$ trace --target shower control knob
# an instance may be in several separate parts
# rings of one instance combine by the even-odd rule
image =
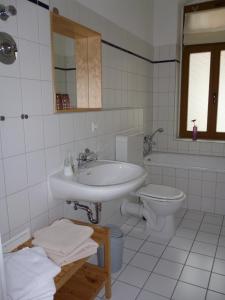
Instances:
[[[29,117],[26,113],[24,116],[25,119],[28,119]]]
[[[1,115],[0,117],[0,121],[5,121],[5,116]]]

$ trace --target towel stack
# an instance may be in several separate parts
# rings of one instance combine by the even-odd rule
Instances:
[[[92,228],[88,226],[77,225],[70,221],[66,219],[56,221],[50,226],[44,228],[34,233],[34,240],[32,241],[33,245],[39,246],[44,248],[49,258],[53,260],[57,265],[62,266],[71,263],[75,261],[94,254],[97,252],[98,244],[90,238],[93,232]]]
[[[47,257],[45,252],[42,248],[38,247],[31,248],[25,248],[19,251],[12,253],[6,254],[4,258],[6,277],[8,300],[53,300],[54,295],[56,291],[54,282],[54,278],[61,270],[58,266]]]

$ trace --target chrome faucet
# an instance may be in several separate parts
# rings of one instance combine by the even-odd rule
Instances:
[[[87,148],[83,151],[85,152],[80,152],[77,159],[78,163],[78,169],[85,165],[86,163],[97,160],[98,158],[97,154],[93,151],[89,151],[91,150]]]
[[[160,133],[164,132],[164,129],[162,128],[158,128],[158,129],[154,131],[151,135],[145,135],[144,138],[144,146],[143,155],[145,156],[152,152],[152,146],[156,144],[153,140],[153,138],[155,135],[155,134],[159,132]]]

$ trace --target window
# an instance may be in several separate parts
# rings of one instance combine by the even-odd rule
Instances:
[[[183,46],[182,69],[181,92],[180,123],[180,137],[185,138],[191,138],[193,125],[192,120],[196,119],[196,124],[198,128],[198,139],[204,139],[225,140],[225,1],[222,0],[218,1],[214,1],[193,5],[186,6],[184,10],[184,27]]]

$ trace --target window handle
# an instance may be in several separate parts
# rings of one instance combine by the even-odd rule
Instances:
[[[217,100],[217,93],[213,93],[212,100],[213,98],[213,104],[216,104]]]

